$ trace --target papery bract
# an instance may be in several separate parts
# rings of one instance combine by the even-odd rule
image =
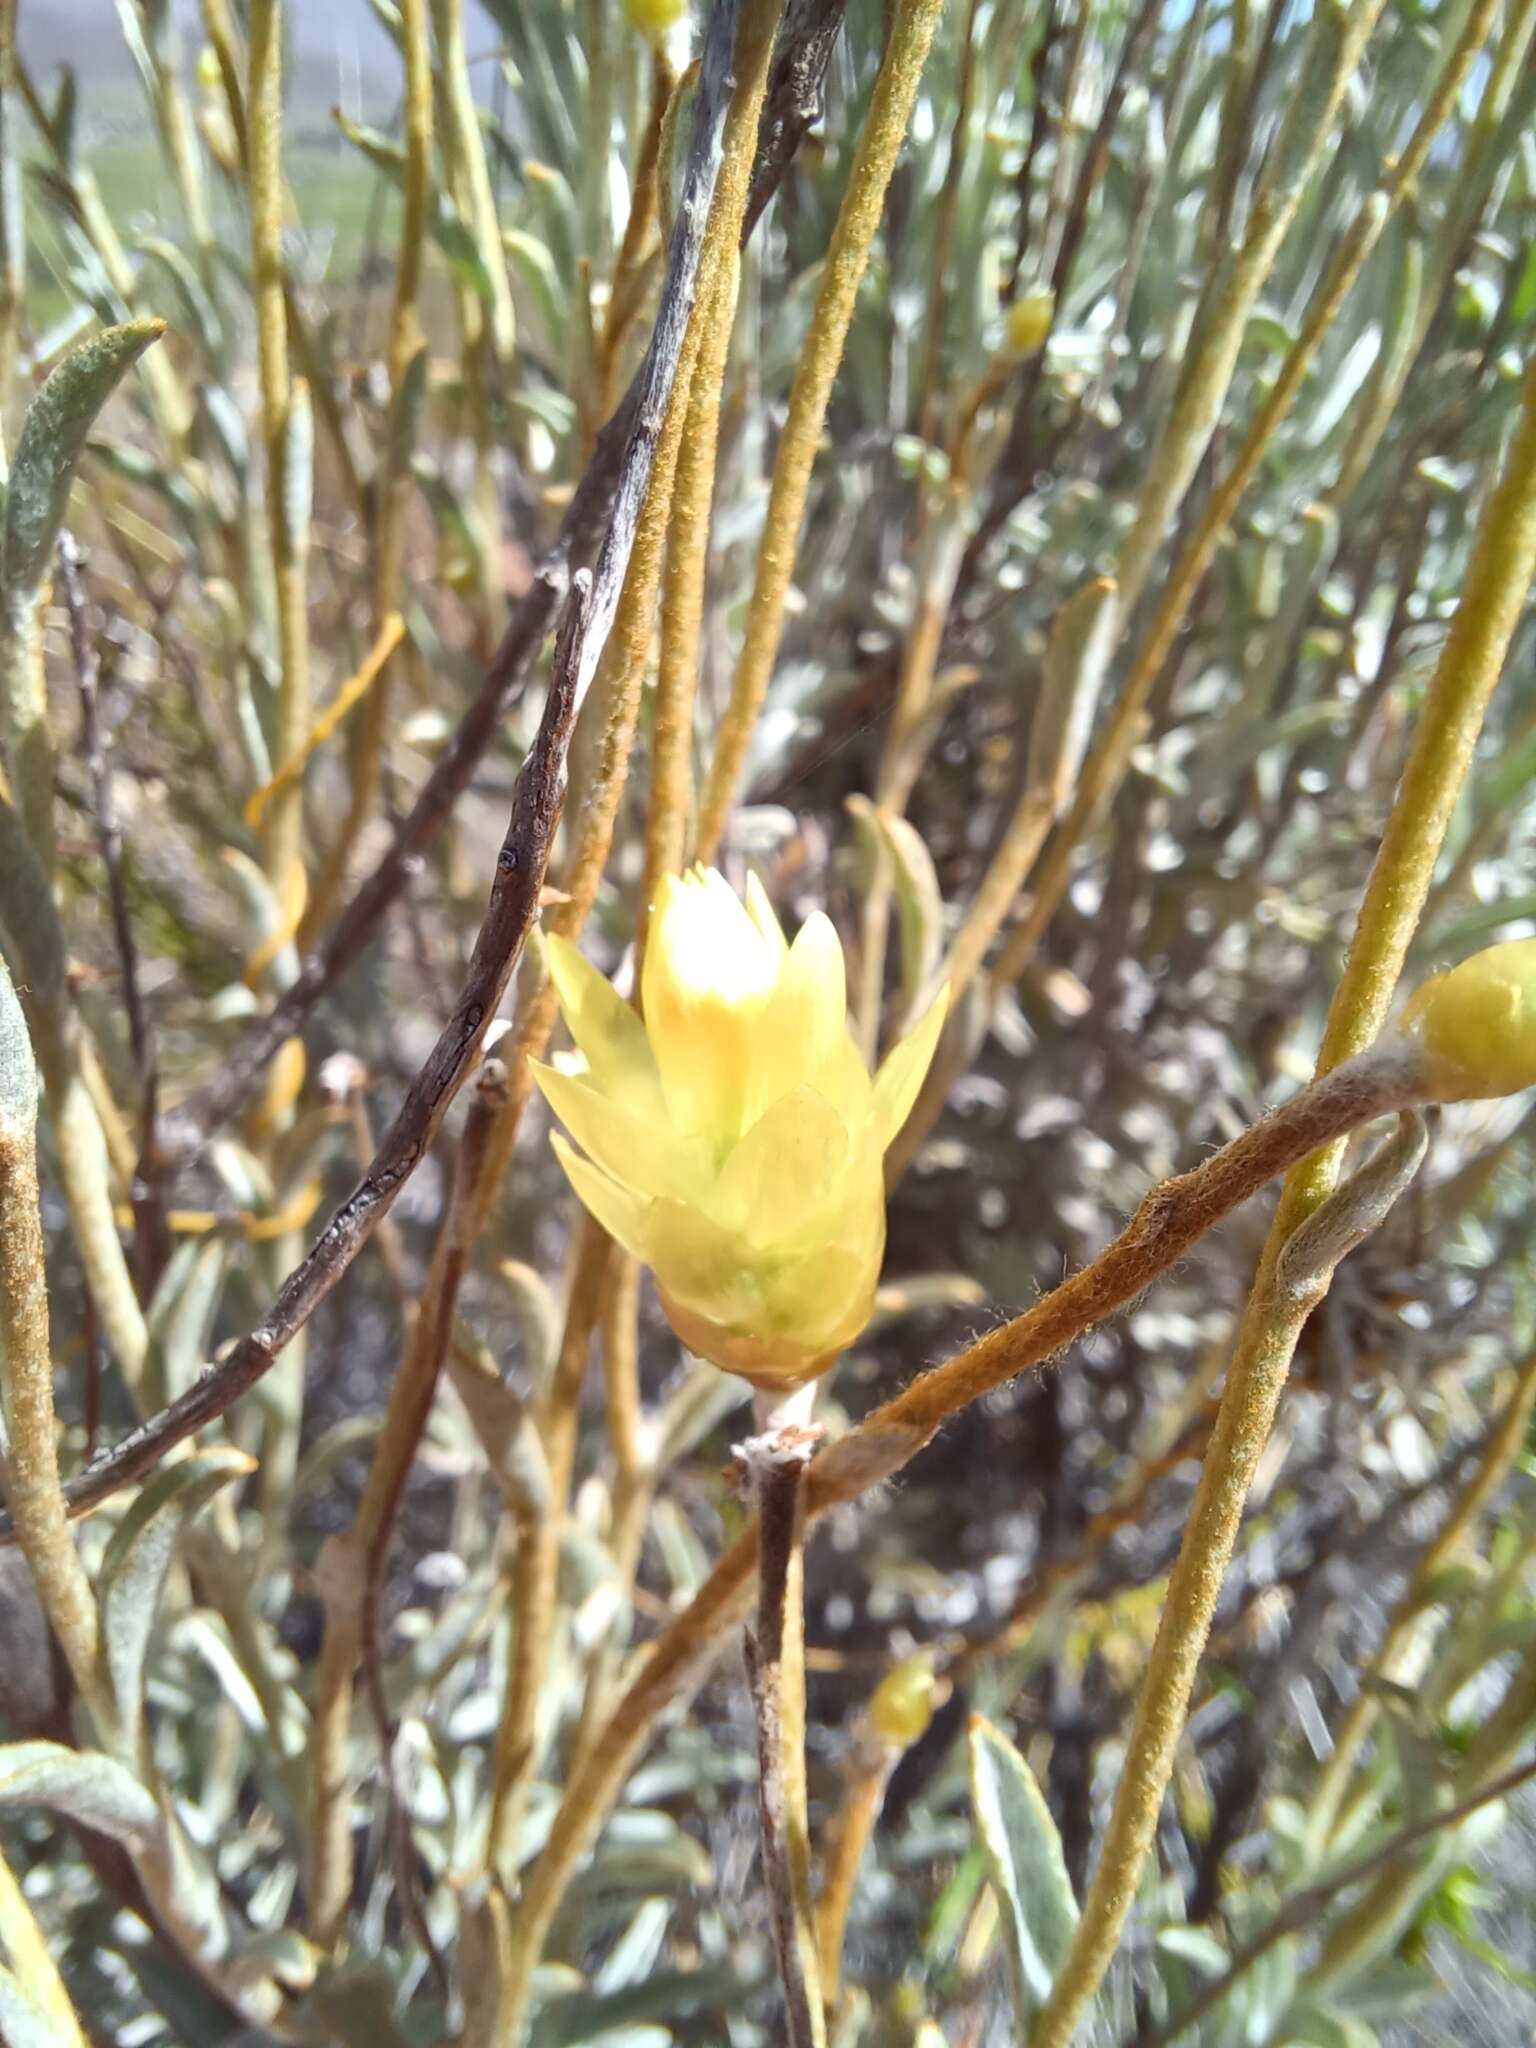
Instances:
[[[588,1068],[579,1076],[536,1064],[536,1079],[575,1145],[556,1135],[555,1149],[582,1202],[618,1242],[653,1268],[667,1316],[688,1348],[763,1388],[782,1390],[815,1378],[861,1332],[872,1310],[886,1236],[883,1153],[906,1120],[929,1064],[945,1014],[942,994],[872,1078],[848,1031],[843,949],[827,917],[815,913],[789,947],[755,876],[742,903],[718,872],[697,869],[663,882],[651,919],[638,1014],[570,943],[551,937],[546,948],[564,1017]]]

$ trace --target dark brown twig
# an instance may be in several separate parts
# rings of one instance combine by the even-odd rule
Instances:
[[[452,1335],[458,1299],[471,1248],[473,1198],[494,1120],[506,1097],[507,1073],[499,1060],[487,1059],[478,1070],[459,1147],[439,1284],[421,1312],[431,1318],[430,1338],[418,1353],[422,1369],[410,1384],[402,1373],[392,1387],[390,1408],[358,1519],[365,1546],[359,1641],[365,1686],[377,1729],[389,1811],[387,1825],[400,1899],[442,1985],[448,1984],[447,1965],[432,1932],[418,1883],[408,1787],[399,1742],[399,1719],[390,1711],[384,1679],[379,1626],[379,1611],[391,1536],[417,1450],[429,1418]]]
[[[813,1464],[804,1492],[808,1521],[888,1480],[925,1446],[949,1417],[1025,1370],[1042,1364],[1129,1302],[1188,1252],[1206,1231],[1269,1181],[1323,1145],[1356,1127],[1418,1099],[1423,1083],[1414,1073],[1410,1047],[1389,1040],[1324,1077],[1194,1169],[1153,1189],[1119,1237],[1091,1263],[1019,1316],[920,1378],[831,1445]],[[666,1704],[695,1681],[741,1603],[757,1561],[759,1530],[754,1520],[723,1554],[686,1609],[655,1638],[607,1722],[574,1766],[546,1846],[526,1874],[521,1909],[534,1941],[547,1930],[572,1869]]]
[[[763,1873],[784,1994],[789,2048],[825,2048],[826,2036],[810,1890],[809,1844],[806,1818],[803,1585],[804,1477],[815,1445],[811,1431],[791,1425],[753,1438],[737,1448],[759,1516],[759,1594],[755,1633],[748,1632],[744,1645],[756,1720]]]
[[[1018,224],[1013,255],[1004,295],[1010,304],[1016,296],[1020,274],[1029,245],[1029,227],[1035,166],[1050,125],[1049,99],[1046,89],[1046,74],[1053,49],[1065,31],[1058,0],[1047,0],[1040,36],[1030,61],[1033,101],[1029,139],[1015,180],[1016,208]]]
[[[600,660],[620,593],[697,286],[701,250],[721,154],[721,138],[733,88],[732,61],[741,0],[717,0],[703,54],[693,128],[657,321],[638,379],[640,392],[614,495],[611,515],[595,568],[574,576],[556,643],[549,691],[536,737],[520,770],[484,918],[455,1006],[363,1177],[286,1280],[263,1320],[175,1401],[143,1423],[75,1480],[71,1509],[77,1514],[153,1468],[171,1447],[221,1415],[260,1380],[348,1268],[427,1151],[498,1007],[538,913],[544,877],[565,797],[567,752],[576,716]],[[559,582],[547,573],[539,585],[552,612]],[[540,639],[525,619],[526,653],[530,659]],[[283,1015],[286,996],[271,1014]]]
[[[744,242],[777,189],[794,154],[822,110],[825,73],[844,18],[847,0],[788,0],[775,46],[743,225]]]
[[[69,620],[71,646],[81,708],[82,746],[104,870],[131,1049],[139,1087],[139,1153],[131,1194],[135,1224],[134,1255],[135,1280],[142,1297],[148,1298],[170,1254],[158,1137],[159,1076],[155,1047],[142,996],[137,948],[127,899],[122,836],[117,816],[111,760],[99,713],[99,660],[89,631],[80,576],[83,557],[71,533],[61,531],[57,548],[62,592]]]
[[[360,957],[393,903],[411,883],[523,686],[558,612],[574,564],[587,560],[630,472],[634,434],[646,399],[655,339],[617,409],[599,433],[586,471],[530,589],[515,608],[484,680],[376,867],[348,901],[322,945],[306,958],[295,981],[224,1057],[217,1075],[179,1107],[169,1140],[177,1157],[186,1157],[248,1101],[268,1063]],[[778,38],[743,233],[750,234],[821,105],[822,80],[841,24],[846,0],[793,0]],[[677,277],[670,263],[655,327],[658,336],[676,311]],[[701,214],[692,222],[690,241],[703,231]]]

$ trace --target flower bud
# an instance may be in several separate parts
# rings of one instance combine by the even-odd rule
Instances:
[[[785,1390],[817,1377],[862,1330],[872,1310],[886,1236],[883,1153],[906,1119],[934,1051],[946,1004],[942,996],[872,1078],[847,1029],[844,956],[833,926],[818,912],[788,947],[760,885],[749,879],[745,905],[717,872],[699,870],[663,881],[649,929],[642,988],[644,1021],[570,944],[552,936],[545,949],[565,1020],[588,1065],[583,1077],[534,1064],[536,1081],[580,1151],[556,1135],[554,1147],[579,1197],[615,1239],[654,1270],[663,1307],[676,1333],[692,1351],[766,1389]]]
[[[938,1702],[938,1682],[931,1656],[924,1651],[904,1659],[889,1672],[872,1695],[867,1712],[870,1727],[880,1742],[891,1749],[906,1750],[926,1733]]]
[[[1414,994],[1403,1013],[1403,1028],[1422,1050],[1426,1080],[1434,1099],[1446,1101],[1507,1095],[1536,1085],[1536,938],[1499,944],[1476,954],[1456,968],[1433,977]]]
[[[685,17],[688,11],[688,0],[625,0],[625,11],[632,26],[642,33],[653,38],[663,36]]]
[[[1028,294],[1014,301],[1007,314],[1007,347],[1010,352],[1021,357],[1031,355],[1040,349],[1048,339],[1054,318],[1055,302],[1054,294],[1048,290],[1039,290]]]

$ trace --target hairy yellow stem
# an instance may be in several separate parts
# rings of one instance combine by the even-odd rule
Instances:
[[[721,839],[777,653],[813,466],[856,300],[943,0],[900,0],[825,261],[809,331],[802,349],[776,456],[742,648],[701,804],[697,841],[698,859],[711,861]]]
[[[1332,1279],[1329,1269],[1299,1298],[1281,1296],[1274,1280],[1286,1244],[1336,1186],[1342,1147],[1335,1138],[1289,1172],[1235,1346],[1220,1410],[1130,1732],[1120,1786],[1071,1950],[1032,2037],[1032,2048],[1067,2048],[1114,1955],[1153,1837],[1201,1657],[1258,1459],[1265,1445],[1301,1327]],[[1369,882],[1344,974],[1331,1007],[1317,1066],[1324,1076],[1372,1043],[1384,1025],[1479,732],[1536,568],[1536,372],[1533,368],[1502,478],[1484,508],[1461,596]]]
[[[36,1079],[25,1023],[6,966],[0,960],[0,1360],[9,1446],[6,1490],[20,1540],[45,1613],[81,1692],[107,1739],[114,1733],[117,1719],[100,1653],[97,1610],[70,1531],[59,1475],[49,1313],[35,1143]]]

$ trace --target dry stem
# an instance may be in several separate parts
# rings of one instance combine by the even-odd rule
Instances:
[[[746,1637],[746,1656],[756,1718],[763,1867],[773,1936],[785,1998],[789,2048],[825,2048],[826,2026],[819,1979],[815,1918],[811,1898],[805,1743],[804,1587],[803,1582],[804,1476],[814,1449],[814,1437],[806,1430],[790,1427],[748,1440],[737,1448],[757,1507],[760,1527],[757,1629]]]

